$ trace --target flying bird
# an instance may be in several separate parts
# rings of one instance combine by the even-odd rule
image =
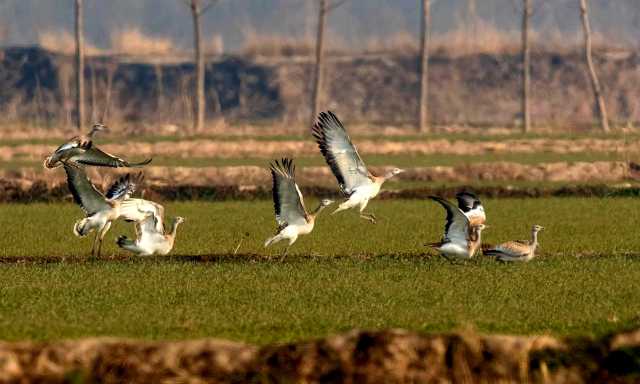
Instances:
[[[67,175],[67,183],[74,200],[85,212],[86,217],[77,221],[74,225],[73,231],[76,236],[83,237],[92,231],[97,230],[92,249],[92,256],[99,257],[103,239],[110,227],[112,222],[120,218],[130,221],[141,222],[151,215],[155,215],[161,223],[162,217],[156,204],[147,200],[139,199],[134,199],[130,197],[141,180],[141,175],[132,177],[130,173],[120,178],[110,187],[105,195],[98,191],[88,178],[83,168],[73,164],[63,164]]]
[[[44,167],[49,169],[58,167],[65,163],[74,163],[83,165],[87,165],[111,167],[136,167],[143,166],[151,162],[153,159],[147,159],[141,162],[131,163],[118,157],[105,152],[93,145],[92,138],[98,132],[106,130],[105,126],[101,124],[94,124],[91,130],[88,134],[74,137],[56,149],[53,154],[44,159]]]
[[[382,176],[376,176],[368,170],[340,120],[330,111],[320,113],[317,120],[312,128],[312,133],[322,154],[337,180],[341,191],[347,200],[341,203],[332,214],[348,209],[359,206],[360,217],[375,223],[376,219],[374,215],[363,213],[369,200],[377,196],[383,183],[397,174],[405,171],[396,167]]]
[[[301,192],[295,181],[295,166],[292,159],[283,158],[280,162],[276,160],[270,167],[273,184],[273,197],[277,227],[276,235],[267,239],[264,245],[265,247],[283,240],[288,240],[289,243],[283,255],[284,258],[292,244],[296,241],[299,235],[309,234],[313,230],[315,221],[318,214],[327,206],[334,202],[328,199],[323,199],[315,210],[311,212],[307,212]]]
[[[458,202],[458,206],[463,212],[467,217],[472,225],[479,224],[486,224],[486,217],[484,208],[481,202],[475,193],[468,191],[463,191],[456,194],[456,198]]]
[[[447,258],[451,257],[463,259],[469,259],[473,257],[481,245],[481,232],[487,227],[483,224],[472,224],[469,219],[462,210],[446,200],[435,196],[430,196],[429,198],[439,203],[447,212],[446,220],[443,239],[439,242],[426,244],[426,245],[438,250]]]
[[[532,240],[528,241],[526,240],[510,241],[491,247],[492,246],[483,247],[483,255],[495,257],[500,261],[507,262],[517,262],[515,261],[527,262],[535,257],[535,252],[538,245],[538,233],[545,228],[539,225],[534,225],[532,228]]]
[[[121,236],[115,241],[119,247],[132,252],[140,256],[148,256],[156,254],[165,255],[171,251],[174,245],[178,226],[185,221],[183,217],[175,217],[169,230],[167,233],[158,230],[158,216],[152,215],[142,221],[135,224],[136,230],[136,241],[129,239],[125,236]]]

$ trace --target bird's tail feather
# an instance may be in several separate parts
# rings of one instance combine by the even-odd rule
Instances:
[[[284,238],[279,234],[278,234],[266,240],[264,244],[264,247],[267,247],[274,243],[281,241]]]
[[[89,231],[86,225],[87,223],[87,218],[83,218],[85,219],[78,220],[74,225],[73,230],[74,235],[78,237],[82,237],[86,236],[89,232]]]
[[[442,242],[434,242],[432,243],[428,243],[424,244],[424,246],[438,249],[441,245],[442,247]]]

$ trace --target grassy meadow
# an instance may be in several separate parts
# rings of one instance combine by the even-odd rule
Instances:
[[[640,218],[640,200],[630,198],[553,198],[485,200],[490,228],[483,234],[487,243],[528,237],[531,224],[538,223],[547,227],[541,235],[540,257],[525,265],[500,264],[484,257],[454,266],[423,247],[425,242],[438,240],[442,235],[444,211],[434,202],[414,200],[374,201],[369,205],[380,221],[372,226],[352,212],[321,216],[313,233],[300,238],[284,261],[278,261],[284,243],[265,250],[261,245],[276,227],[270,201],[168,203],[167,214],[186,217],[171,257],[136,258],[118,249],[114,242],[117,235],[132,232],[130,224],[117,223],[106,237],[102,260],[87,260],[92,238],[78,239],[70,232],[74,221],[83,214],[73,204],[0,204],[0,339],[54,339],[104,335],[164,339],[218,337],[261,343],[322,336],[354,328],[376,329],[398,327],[423,331],[444,331],[472,327],[482,332],[572,335],[598,335],[640,323],[640,253],[640,239],[633,228]],[[313,206],[317,202],[310,198],[306,205]]]

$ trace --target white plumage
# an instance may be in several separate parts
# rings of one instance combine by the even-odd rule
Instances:
[[[332,214],[355,207],[359,207],[361,217],[375,224],[377,218],[372,214],[365,214],[364,210],[370,200],[377,196],[384,182],[394,176],[405,171],[398,168],[393,169],[382,176],[375,176],[367,168],[341,122],[331,111],[320,113],[317,120],[312,129],[312,133],[315,138],[321,152],[337,180],[341,191],[347,200],[340,204]]]
[[[156,215],[151,215],[142,221],[136,224],[136,241],[131,240],[124,236],[120,236],[116,241],[118,246],[141,256],[148,256],[156,254],[165,255],[171,251],[174,245],[178,226],[185,221],[183,217],[176,217],[173,222],[170,229],[167,233],[157,228],[162,228],[162,223],[158,223],[158,219]]]
[[[92,250],[92,255],[99,256],[103,239],[110,228],[112,222],[120,218],[128,221],[141,222],[151,215],[161,218],[156,203],[141,199],[133,199],[129,197],[135,190],[136,184],[140,181],[140,177],[133,179],[130,174],[120,178],[111,186],[105,195],[98,191],[88,178],[84,170],[76,165],[64,163],[64,168],[67,175],[67,183],[75,202],[85,211],[86,217],[77,221],[74,225],[73,231],[76,236],[82,237],[94,230],[97,231]]]
[[[295,181],[295,167],[292,160],[285,158],[279,162],[276,160],[270,167],[272,176],[273,186],[273,197],[276,220],[278,226],[276,235],[266,240],[264,245],[265,247],[283,240],[288,240],[288,244],[283,256],[287,254],[289,247],[297,240],[298,236],[308,234],[313,230],[316,217],[323,208],[334,202],[328,199],[323,199],[317,209],[310,213],[305,209],[303,197]]]
[[[430,196],[431,199],[439,203],[446,210],[447,214],[443,239],[439,242],[426,244],[440,251],[446,257],[451,257],[465,259],[469,259],[473,257],[480,246],[481,242],[481,233],[485,226],[484,224],[471,224],[468,218],[461,209],[455,206],[448,201],[439,197]]]

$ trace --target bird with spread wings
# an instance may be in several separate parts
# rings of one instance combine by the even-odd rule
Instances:
[[[320,113],[312,129],[312,133],[326,162],[337,180],[340,190],[347,200],[341,203],[332,214],[355,207],[359,207],[360,217],[375,223],[377,218],[372,214],[365,214],[364,210],[370,200],[377,196],[383,183],[404,170],[395,167],[382,176],[377,176],[369,171],[350,138],[344,126],[334,113],[328,111]]]
[[[327,206],[334,202],[328,199],[321,200],[317,208],[310,213],[306,210],[302,194],[295,180],[295,166],[292,159],[284,158],[280,161],[276,160],[270,165],[270,169],[272,177],[273,188],[272,192],[277,226],[276,235],[266,240],[264,245],[265,247],[283,240],[288,240],[289,243],[285,250],[283,257],[285,256],[291,246],[297,239],[299,235],[309,234],[313,229],[317,215]]]

